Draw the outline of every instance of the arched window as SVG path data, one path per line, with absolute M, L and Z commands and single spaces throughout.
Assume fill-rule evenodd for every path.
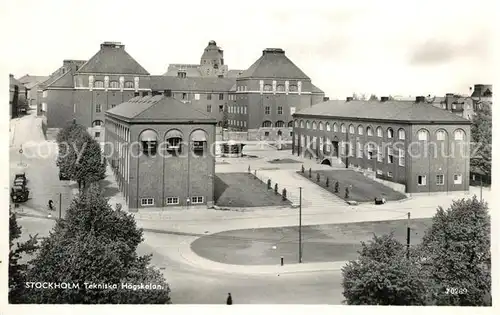
M 264 85 L 264 91 L 272 91 L 272 86 L 273 85 L 268 84 Z
M 97 88 L 104 88 L 104 82 L 102 81 L 95 81 L 94 83 L 94 87 Z
M 333 132 L 338 132 L 338 126 L 335 122 L 333 125 Z
M 277 85 L 277 91 L 281 92 L 285 91 L 285 89 L 284 85 Z
M 291 127 L 293 127 L 293 123 L 295 123 L 293 121 L 289 121 L 288 125 L 289 129 Z
M 351 124 L 349 127 L 349 133 L 351 134 L 355 134 L 355 129 L 353 125 Z
M 394 132 L 392 128 L 388 128 L 387 131 L 387 137 L 388 139 L 392 139 L 394 136 Z
M 327 122 L 326 125 L 326 131 L 329 132 L 331 131 L 331 126 L 329 122 Z
M 294 122 L 294 127 L 296 128 L 300 127 L 298 126 L 299 124 L 297 120 L 296 119 Z
M 465 133 L 462 129 L 458 129 L 454 131 L 454 139 L 457 141 L 461 141 L 465 140 Z
M 398 131 L 398 138 L 401 140 L 405 140 L 405 130 L 401 128 Z
M 418 140 L 421 141 L 428 141 L 429 137 L 429 133 L 426 129 L 422 129 L 418 131 Z
M 310 122 L 308 121 L 306 121 L 306 129 L 310 129 L 311 127 Z
M 92 126 L 95 127 L 99 127 L 104 125 L 103 121 L 101 120 L 95 120 L 94 122 L 93 120 Z
M 367 135 L 369 136 L 373 136 L 373 131 L 372 127 L 368 126 L 366 129 Z
M 125 88 L 134 88 L 134 82 L 130 81 L 126 81 L 124 85 Z
M 381 127 L 377 127 L 376 131 L 377 129 L 377 136 L 379 137 L 383 137 L 383 132 Z
M 118 89 L 119 87 L 119 82 L 117 81 L 110 81 L 110 88 L 114 89 Z
M 313 121 L 312 124 L 312 129 L 315 130 L 317 129 L 317 125 L 315 121 Z
M 321 131 L 324 130 L 324 126 L 322 122 L 319 122 L 318 127 L 319 127 L 319 131 L 320 129 Z
M 446 139 L 446 131 L 442 129 L 436 131 L 436 140 L 439 141 L 445 141 Z
M 157 149 L 158 138 L 157 133 L 153 130 L 150 129 L 142 131 L 139 138 L 142 146 L 142 151 L 145 155 L 152 156 L 156 155 Z
M 358 128 L 358 135 L 363 135 L 364 129 L 362 125 L 359 125 Z
M 292 92 L 297 92 L 298 89 L 296 85 L 289 85 L 289 91 Z
M 207 147 L 207 135 L 205 131 L 203 130 L 196 130 L 191 133 L 191 140 L 193 151 L 193 153 L 197 156 L 203 156 L 206 151 Z
M 271 128 L 272 126 L 272 122 L 270 121 L 265 121 L 262 123 L 262 127 L 267 128 Z
M 176 129 L 172 129 L 167 132 L 165 136 L 167 147 L 166 149 L 169 154 L 173 156 L 176 156 L 181 153 L 182 147 L 183 136 L 181 132 L 180 131 Z
M 302 119 L 300 122 L 300 128 L 304 128 L 304 122 Z
M 341 131 L 342 133 L 346 133 L 347 132 L 345 124 L 341 124 Z
M 285 123 L 282 121 L 278 121 L 275 123 L 275 127 L 284 127 Z

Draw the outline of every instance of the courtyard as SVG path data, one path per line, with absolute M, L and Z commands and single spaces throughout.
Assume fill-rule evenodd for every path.
M 200 237 L 191 244 L 191 248 L 197 255 L 210 260 L 222 263 L 242 265 L 266 265 L 279 264 L 282 256 L 285 263 L 298 263 L 298 226 L 226 231 Z M 318 262 L 345 261 L 356 259 L 358 255 L 358 251 L 361 247 L 360 242 L 370 241 L 374 235 L 380 236 L 392 232 L 397 240 L 406 245 L 407 220 L 392 220 L 390 221 L 366 222 L 302 226 L 302 246 L 304 263 Z M 419 244 L 425 232 L 432 222 L 432 218 L 410 220 L 411 236 L 411 245 Z

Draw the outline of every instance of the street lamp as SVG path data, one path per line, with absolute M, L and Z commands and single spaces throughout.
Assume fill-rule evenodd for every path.
M 302 226 L 302 187 L 299 187 L 299 263 L 302 263 L 302 230 L 301 232 Z

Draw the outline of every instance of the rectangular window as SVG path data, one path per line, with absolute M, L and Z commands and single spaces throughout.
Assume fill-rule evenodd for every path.
M 182 93 L 182 100 L 186 100 L 187 98 L 187 93 Z
M 399 149 L 399 166 L 405 166 L 405 151 L 401 149 Z
M 74 109 L 74 113 L 76 113 L 76 104 L 74 104 L 74 108 L 72 109 Z
M 418 185 L 421 186 L 425 186 L 426 184 L 426 176 L 424 175 L 419 175 L 418 178 Z
M 460 174 L 455 174 L 454 177 L 454 184 L 462 184 L 462 175 Z
M 150 206 L 154 205 L 154 198 L 141 198 L 141 206 Z
M 290 115 L 292 115 L 296 112 L 296 108 L 294 107 L 290 107 Z
M 155 141 L 142 141 L 142 145 L 143 153 L 146 155 L 151 155 L 151 156 L 156 154 L 157 146 L 157 142 Z
M 392 148 L 388 148 L 388 162 L 389 164 L 393 164 L 394 160 L 393 156 L 393 152 Z
M 265 109 L 265 114 L 268 115 L 270 114 L 270 106 L 266 106 Z
M 200 94 L 197 93 L 196 92 L 194 96 L 195 100 L 200 100 Z
M 383 153 L 381 149 L 380 148 L 379 146 L 377 149 L 377 161 L 379 162 L 383 162 Z
M 207 112 L 212 112 L 212 108 L 211 105 L 207 105 Z
M 361 143 L 358 142 L 357 145 L 357 157 L 359 158 L 363 158 L 363 149 Z
M 377 175 L 381 175 L 384 173 L 380 170 L 378 170 L 376 171 Z
M 219 100 L 224 100 L 224 94 L 223 93 L 219 93 Z
M 439 185 L 444 185 L 444 175 L 440 174 L 438 175 L 436 175 L 436 184 Z
M 269 136 L 269 132 L 266 131 L 264 134 L 266 137 Z
M 323 152 L 324 146 L 324 142 L 322 137 L 321 136 L 319 140 L 320 142 L 319 146 L 320 145 L 319 149 L 322 153 Z
M 101 106 L 101 104 L 96 104 L 96 113 L 100 113 L 102 109 Z
M 212 94 L 208 93 L 210 94 L 207 94 L 207 100 L 211 100 L 212 98 Z
M 117 105 L 115 104 L 113 104 L 112 103 L 111 108 L 113 108 Z
M 179 203 L 179 197 L 167 197 L 166 201 L 167 205 L 178 205 Z
M 277 114 L 280 115 L 284 114 L 283 113 L 283 107 L 282 106 L 278 106 L 277 110 Z
M 312 149 L 316 149 L 317 147 L 317 137 L 312 137 Z
M 46 89 L 44 92 L 43 90 L 42 97 L 45 98 L 46 98 L 48 93 L 48 92 Z
M 387 175 L 388 178 L 392 178 L 393 176 L 392 172 L 388 172 Z
M 100 132 L 95 132 L 94 136 L 95 134 L 95 138 L 99 138 L 100 136 Z
M 247 125 L 246 121 L 242 122 L 244 123 L 244 127 L 247 127 Z
M 223 112 L 224 110 L 224 105 L 219 105 L 219 112 Z

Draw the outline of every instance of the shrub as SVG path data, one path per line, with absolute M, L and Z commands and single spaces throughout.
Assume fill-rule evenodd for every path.
M 286 201 L 287 197 L 286 199 L 287 195 L 287 191 L 285 187 L 284 189 L 283 187 L 282 194 L 283 201 Z
M 275 194 L 278 194 L 278 185 L 276 182 L 274 188 Z

